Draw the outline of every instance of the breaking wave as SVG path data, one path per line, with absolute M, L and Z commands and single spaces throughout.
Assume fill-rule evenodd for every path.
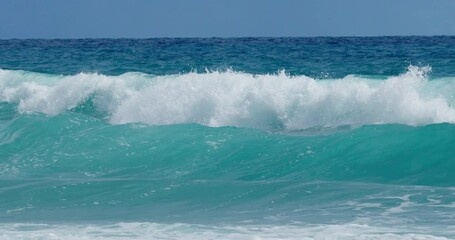
M 158 125 L 193 123 L 214 127 L 230 126 L 289 131 L 322 127 L 357 126 L 375 124 L 402 124 L 415 126 L 446 122 L 455 123 L 455 113 L 454 102 L 455 78 L 435 79 L 430 80 L 428 76 L 432 68 L 410 66 L 408 71 L 398 76 L 382 77 L 348 75 L 342 79 L 320 80 L 304 76 L 291 76 L 283 72 L 272 75 L 257 75 L 231 71 L 198 73 L 194 72 L 177 75 L 167 75 L 159 76 L 131 72 L 116 76 L 109 76 L 93 73 L 82 73 L 70 76 L 52 75 L 22 71 L 0 70 L 0 101 L 16 104 L 19 113 L 41 112 L 50 115 L 57 115 L 67 111 L 76 111 L 102 118 L 113 124 L 120 124 L 136 122 Z

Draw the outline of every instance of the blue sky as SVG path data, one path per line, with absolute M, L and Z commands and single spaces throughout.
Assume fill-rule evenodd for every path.
M 97 38 L 101 37 L 112 38 L 126 37 L 137 38 L 162 37 L 246 37 L 269 36 L 273 37 L 288 36 L 370 36 L 397 35 L 455 35 L 455 0 L 71 0 L 0 0 L 0 38 Z

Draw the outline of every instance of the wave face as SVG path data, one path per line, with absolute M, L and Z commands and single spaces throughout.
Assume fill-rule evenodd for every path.
M 275 134 L 251 129 L 226 127 L 214 128 L 192 124 L 157 126 L 138 124 L 113 125 L 78 112 L 69 112 L 53 116 L 38 114 L 18 114 L 11 105 L 2 105 L 1 111 L 14 118 L 0 121 L 0 191 L 2 195 L 0 206 L 2 212 L 0 228 L 6 239 L 18 237 L 28 239 L 49 236 L 50 232 L 54 238 L 95 238 L 106 239 L 113 235 L 141 239 L 161 236 L 179 238 L 193 238 L 203 233 L 203 239 L 224 238 L 249 239 L 253 236 L 269 239 L 297 239 L 301 236 L 324 239 L 333 234 L 343 232 L 347 240 L 355 236 L 359 239 L 443 239 L 452 237 L 450 229 L 443 230 L 435 221 L 451 226 L 455 199 L 454 157 L 455 125 L 441 124 L 417 127 L 398 125 L 384 125 L 366 126 L 347 131 L 313 136 L 295 136 Z M 39 225 L 20 224 L 34 222 Z M 283 231 L 270 232 L 270 228 Z M 125 224 L 121 222 L 146 222 Z M 87 225 L 87 221 L 96 223 Z
M 90 40 L 0 40 L 0 239 L 375 239 L 454 239 L 455 189 L 455 105 L 454 38 L 448 37 L 405 38 L 218 39 Z
M 183 222 L 203 224 L 230 224 L 246 221 L 252 224 L 287 224 L 294 222 L 317 224 L 330 224 L 334 221 L 352 224 L 380 224 L 387 228 L 399 223 L 406 224 L 408 215 L 418 215 L 411 225 L 417 227 L 429 220 L 450 223 L 453 209 L 455 179 L 452 173 L 455 169 L 453 158 L 454 124 L 439 124 L 421 127 L 394 125 L 366 126 L 348 131 L 316 136 L 299 136 L 279 135 L 256 130 L 230 127 L 212 128 L 199 125 L 183 125 L 153 126 L 138 124 L 112 125 L 98 119 L 78 113 L 69 112 L 52 117 L 40 114 L 17 115 L 11 120 L 3 120 L 0 126 L 0 169 L 2 198 L 0 208 L 7 214 L 1 215 L 0 220 L 10 222 L 53 220 L 58 221 L 128 221 Z
M 195 123 L 212 127 L 229 126 L 256 128 L 268 130 L 293 131 L 314 128 L 334 128 L 342 126 L 356 126 L 376 124 L 403 124 L 415 126 L 446 122 L 451 123 L 455 122 L 455 114 L 453 94 L 455 87 L 455 78 L 428 80 L 429 67 L 420 68 L 411 65 L 406 73 L 380 80 L 359 76 L 348 76 L 341 79 L 319 80 L 304 76 L 289 76 L 283 72 L 276 75 L 255 75 L 230 71 L 224 72 L 192 73 L 177 75 L 154 76 L 141 73 L 128 73 L 118 76 L 110 76 L 83 73 L 71 76 L 48 75 L 28 72 L 0 70 L 0 101 L 16 104 L 19 113 L 39 112 L 54 116 L 71 110 L 104 118 L 112 124 L 120 124 L 138 122 L 156 125 Z

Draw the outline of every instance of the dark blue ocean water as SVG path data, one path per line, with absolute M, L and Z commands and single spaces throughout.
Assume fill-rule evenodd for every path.
M 350 74 L 391 76 L 403 73 L 409 65 L 433 67 L 433 76 L 453 76 L 455 72 L 454 47 L 455 37 L 441 36 L 439 37 L 347 37 L 335 38 L 331 37 L 309 38 L 205 38 L 121 39 L 38 40 L 0 40 L 0 60 L 2 68 L 56 74 L 77 74 L 81 72 L 94 72 L 110 75 L 117 75 L 129 72 L 140 72 L 157 75 L 185 73 L 192 71 L 200 72 L 232 69 L 236 71 L 258 74 L 276 73 L 283 69 L 291 75 L 304 75 L 317 78 L 342 77 Z
M 455 170 L 455 37 L 433 37 L 317 38 L 146 39 L 16 40 L 0 40 L 0 239 L 450 239 L 455 237 L 455 178 L 452 174 Z

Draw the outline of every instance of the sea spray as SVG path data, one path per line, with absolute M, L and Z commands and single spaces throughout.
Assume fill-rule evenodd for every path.
M 390 124 L 423 125 L 446 122 L 451 123 L 455 121 L 455 111 L 451 92 L 455 90 L 455 79 L 428 80 L 429 67 L 409 67 L 407 72 L 398 76 L 389 77 L 382 81 L 370 79 L 366 76 L 358 76 L 350 75 L 341 79 L 319 80 L 304 76 L 291 76 L 284 73 L 268 75 L 256 75 L 229 71 L 225 72 L 191 73 L 176 75 L 156 76 L 139 73 L 128 73 L 117 76 L 110 76 L 83 73 L 71 76 L 51 76 L 33 73 L 3 70 L 0 73 L 0 99 L 5 102 L 18 104 L 19 113 L 41 112 L 50 115 L 54 115 L 77 109 L 83 112 L 85 108 L 97 112 L 113 124 L 140 122 L 155 125 L 194 123 L 215 127 L 226 126 L 257 128 L 268 130 L 291 131 L 319 127 L 337 127 L 345 125 L 358 126 L 372 124 Z M 442 91 L 432 85 L 443 86 Z

